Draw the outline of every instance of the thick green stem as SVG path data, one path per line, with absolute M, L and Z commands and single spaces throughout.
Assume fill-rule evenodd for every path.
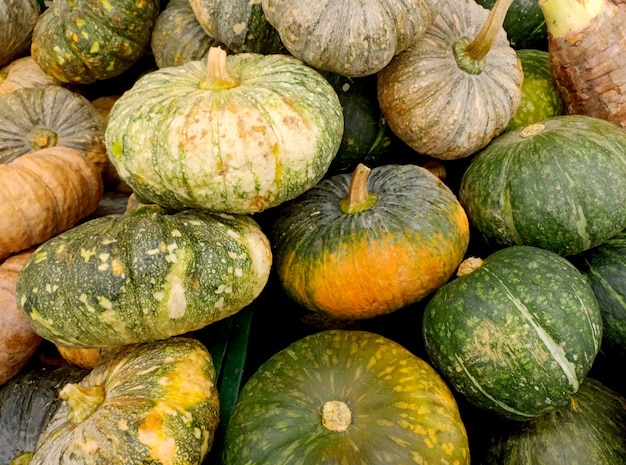
M 359 163 L 352 174 L 348 196 L 340 201 L 339 206 L 340 210 L 346 214 L 354 214 L 369 209 L 376 203 L 378 196 L 374 193 L 368 192 L 367 186 L 367 182 L 371 169 L 361 163 Z
M 554 38 L 565 37 L 569 35 L 583 30 L 587 28 L 593 19 L 601 13 L 605 6 L 606 0 L 539 0 L 539 6 L 544 16 L 548 33 Z
M 207 76 L 199 84 L 200 89 L 217 91 L 230 89 L 238 86 L 240 82 L 239 78 L 237 75 L 229 73 L 226 66 L 226 61 L 227 53 L 219 47 L 210 47 L 207 59 Z
M 105 391 L 103 386 L 99 385 L 87 387 L 77 384 L 71 383 L 64 386 L 59 393 L 60 397 L 69 405 L 70 409 L 68 416 L 68 421 L 72 424 L 77 425 L 84 421 L 96 411 L 104 401 L 105 395 Z
M 479 61 L 485 58 L 487 54 L 491 49 L 504 22 L 504 20 L 510 6 L 514 0 L 496 0 L 484 25 L 476 36 L 466 47 L 466 53 L 472 60 Z

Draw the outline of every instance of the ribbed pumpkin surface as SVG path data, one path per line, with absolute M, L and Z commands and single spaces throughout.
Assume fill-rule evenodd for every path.
M 328 330 L 302 338 L 274 355 L 253 374 L 242 389 L 226 431 L 224 465 L 291 465 L 348 464 L 388 465 L 409 464 L 447 464 L 468 465 L 470 461 L 467 437 L 454 397 L 439 375 L 425 362 L 392 340 L 369 332 L 352 330 Z
M 39 2 L 36 0 L 0 0 L 0 66 L 4 66 L 12 61 L 16 58 L 28 52 L 31 42 L 33 30 L 39 18 L 40 12 Z
M 480 267 L 443 285 L 426 305 L 423 321 L 423 336 L 429 358 L 455 390 L 480 407 L 491 410 L 507 418 L 526 420 L 548 413 L 568 403 L 589 371 L 600 348 L 603 325 L 597 301 L 590 286 L 581 273 L 563 257 L 543 249 L 526 246 L 512 246 L 489 255 Z
M 269 243 L 255 222 L 248 217 L 236 217 L 196 211 L 183 211 L 169 215 L 156 206 L 138 207 L 127 215 L 112 215 L 94 219 L 56 236 L 41 246 L 33 253 L 20 274 L 17 285 L 17 298 L 20 306 L 37 332 L 58 345 L 73 347 L 108 347 L 165 338 L 198 329 L 237 312 L 256 298 L 266 284 L 271 263 Z

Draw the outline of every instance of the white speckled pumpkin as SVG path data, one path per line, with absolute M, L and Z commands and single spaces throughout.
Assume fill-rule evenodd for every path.
M 105 137 L 107 151 L 120 176 L 134 191 L 141 200 L 172 208 L 198 208 L 231 213 L 254 213 L 294 198 L 315 184 L 324 176 L 337 152 L 343 136 L 343 113 L 338 97 L 331 85 L 317 72 L 292 56 L 277 54 L 265 55 L 249 53 L 229 55 L 219 48 L 211 48 L 207 61 L 192 61 L 177 67 L 163 68 L 145 75 L 117 100 L 110 112 Z

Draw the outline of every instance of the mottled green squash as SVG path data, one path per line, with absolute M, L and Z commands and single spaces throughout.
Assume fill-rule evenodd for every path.
M 454 397 L 437 372 L 425 362 L 391 339 L 370 332 L 354 330 L 326 330 L 301 338 L 275 354 L 250 377 L 242 389 L 226 429 L 224 465 L 287 465 L 356 464 L 396 465 L 401 464 L 446 464 L 469 465 L 470 457 L 467 435 Z
M 340 102 L 333 88 L 319 73 L 293 57 L 279 54 L 240 53 L 231 55 L 216 47 L 211 47 L 207 61 L 192 61 L 177 67 L 163 68 L 145 75 L 117 100 L 110 112 L 105 135 L 107 151 L 120 176 L 141 199 L 171 208 L 199 208 L 232 213 L 252 213 L 261 211 L 296 197 L 318 182 L 325 174 L 341 143 L 343 131 L 343 116 Z
M 271 252 L 267 238 L 251 218 L 191 210 L 169 213 L 154 205 L 140 205 L 124 215 L 111 215 L 93 219 L 56 236 L 39 247 L 31 256 L 19 276 L 16 294 L 18 302 L 36 332 L 58 345 L 70 347 L 108 347 L 167 338 L 198 329 L 236 313 L 255 299 L 266 284 L 271 264 Z
M 215 384 L 216 374 L 211 355 L 203 344 L 192 338 L 173 337 L 166 340 L 128 346 L 106 362 L 96 367 L 79 382 L 67 384 L 60 391 L 61 404 L 39 437 L 30 465 L 45 465 L 67 463 L 68 457 L 76 464 L 91 465 L 134 464 L 169 465 L 175 464 L 200 465 L 212 445 L 219 418 L 219 395 Z
M 41 9 L 37 0 L 0 0 L 0 67 L 8 64 L 23 55 L 27 54 L 30 47 L 33 30 L 38 21 Z
M 94 0 L 54 0 L 51 6 L 42 13 L 34 28 L 32 36 L 31 55 L 45 72 L 66 83 L 88 84 L 120 75 L 134 64 L 147 50 L 155 20 L 159 13 L 160 4 L 159 0 L 117 0 L 113 2 Z
M 493 253 L 439 289 L 426 305 L 422 329 L 426 351 L 432 363 L 455 390 L 476 406 L 515 420 L 528 420 L 551 412 L 567 404 L 589 372 L 601 346 L 603 322 L 593 290 L 582 274 L 566 259 L 550 251 L 531 246 L 511 246 Z M 459 269 L 465 268 L 465 261 Z
M 510 425 L 494 435 L 482 465 L 553 465 L 557 464 L 578 465 L 621 465 L 626 457 L 626 397 L 592 378 L 587 377 L 579 390 L 566 405 L 555 411 L 529 421 Z
M 579 115 L 564 115 L 549 118 L 537 123 L 507 132 L 495 139 L 475 156 L 464 173 L 459 187 L 459 197 L 477 234 L 492 247 L 511 245 L 529 245 L 544 248 L 565 256 L 576 254 L 600 244 L 626 228 L 626 133 L 605 120 Z

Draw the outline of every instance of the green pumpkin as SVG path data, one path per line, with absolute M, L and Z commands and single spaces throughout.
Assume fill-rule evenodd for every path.
M 154 23 L 159 13 L 160 4 L 158 0 L 117 0 L 113 2 L 94 0 L 54 0 L 51 6 L 42 13 L 33 31 L 31 53 L 35 60 L 45 72 L 66 83 L 88 84 L 120 75 L 134 64 L 144 53 L 148 47 Z
M 193 61 L 180 66 L 161 69 L 145 75 L 117 100 L 110 112 L 105 135 L 107 151 L 120 176 L 142 200 L 173 208 L 200 208 L 231 213 L 255 213 L 294 198 L 318 182 L 325 174 L 341 143 L 343 131 L 343 115 L 339 100 L 331 85 L 317 72 L 293 57 L 278 54 L 266 55 L 247 53 L 228 55 L 220 48 L 210 48 L 207 62 Z
M 425 362 L 391 339 L 370 332 L 354 330 L 326 330 L 301 338 L 275 354 L 253 373 L 242 389 L 226 429 L 224 452 L 224 465 L 256 465 L 387 464 L 392 465 L 415 463 L 469 465 L 470 459 L 467 436 L 455 399 L 439 375 Z
M 198 329 L 236 313 L 255 299 L 266 284 L 271 264 L 270 243 L 252 218 L 189 210 L 169 214 L 158 206 L 141 205 L 124 215 L 111 215 L 93 219 L 56 236 L 39 247 L 29 258 L 18 278 L 16 296 L 19 305 L 36 332 L 57 345 L 71 347 L 108 347 L 167 338 Z
M 166 340 L 128 346 L 106 362 L 97 366 L 79 382 L 66 384 L 59 393 L 62 403 L 41 434 L 29 465 L 45 465 L 66 463 L 69 457 L 76 463 L 88 465 L 135 464 L 169 465 L 174 464 L 200 465 L 212 445 L 219 418 L 219 395 L 215 384 L 216 373 L 211 356 L 203 344 L 192 338 L 174 337 Z
M 458 195 L 477 234 L 490 246 L 529 245 L 543 248 L 562 255 L 573 255 L 600 244 L 626 228 L 626 134 L 607 121 L 582 115 L 564 115 L 549 118 L 537 123 L 503 133 L 475 156 L 462 176 Z
M 553 465 L 557 464 L 578 465 L 621 465 L 626 455 L 626 397 L 592 378 L 587 378 L 569 403 L 557 410 L 527 422 L 511 424 L 494 434 L 481 465 Z
M 567 404 L 588 373 L 600 348 L 602 337 L 602 317 L 593 291 L 583 275 L 566 259 L 550 251 L 530 246 L 512 246 L 493 253 L 475 268 L 442 286 L 426 304 L 422 329 L 426 351 L 432 363 L 456 391 L 477 406 L 514 420 L 528 420 L 550 412 Z

